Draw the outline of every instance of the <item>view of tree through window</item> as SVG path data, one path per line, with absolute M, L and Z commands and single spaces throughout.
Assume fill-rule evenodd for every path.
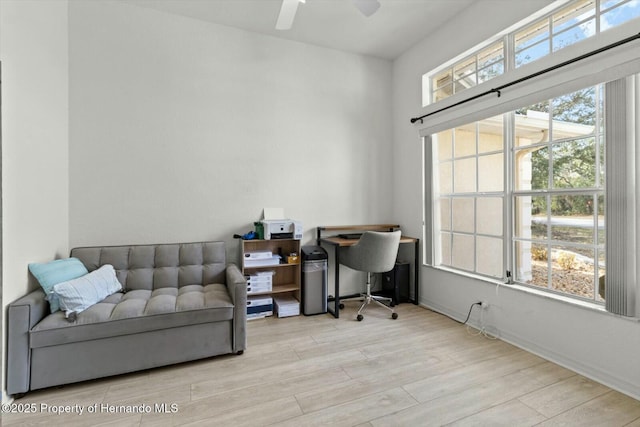
M 436 264 L 500 279 L 504 278 L 506 269 L 512 269 L 515 282 L 600 302 L 604 297 L 605 254 L 604 219 L 604 164 L 603 86 L 588 88 L 519 109 L 507 115 L 495 117 L 444 131 L 433 136 L 434 164 L 434 207 L 435 231 L 439 238 L 435 246 Z M 506 260 L 507 237 L 503 231 L 504 224 L 512 224 L 513 261 Z M 512 170 L 513 191 L 509 195 L 504 192 L 504 170 Z M 511 168 L 506 167 L 505 147 L 512 147 Z M 513 124 L 513 132 L 504 132 L 504 122 Z M 505 212 L 514 212 L 511 221 L 504 217 Z M 512 209 L 504 209 L 505 203 L 512 204 Z
M 514 152 L 514 162 L 517 170 L 514 195 L 515 213 L 515 229 L 516 281 L 591 299 L 602 299 L 598 283 L 605 272 L 604 251 L 604 145 L 602 118 L 602 89 L 598 87 L 585 89 L 516 111 L 515 115 L 517 146 Z M 531 120 L 538 120 L 542 130 L 538 134 L 530 132 Z

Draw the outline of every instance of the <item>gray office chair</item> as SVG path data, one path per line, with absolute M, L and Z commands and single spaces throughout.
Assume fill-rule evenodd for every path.
M 344 248 L 340 255 L 340 262 L 350 268 L 361 271 L 367 272 L 366 293 L 362 293 L 357 299 L 363 302 L 357 313 L 357 320 L 360 321 L 364 318 L 362 314 L 370 303 L 373 302 L 391 311 L 393 320 L 397 318 L 397 314 L 392 306 L 392 299 L 371 294 L 371 274 L 387 272 L 393 269 L 397 256 L 401 234 L 401 230 L 391 232 L 376 232 L 370 231 L 364 232 L 357 243 L 349 247 Z M 388 304 L 383 304 L 384 300 Z

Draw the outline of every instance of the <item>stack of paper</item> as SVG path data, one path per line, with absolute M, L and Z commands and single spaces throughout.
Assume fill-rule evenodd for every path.
M 274 306 L 276 312 L 278 317 L 296 316 L 300 314 L 300 305 L 299 301 L 294 298 L 290 296 L 279 296 L 273 298 Z
M 269 258 L 259 258 L 257 259 L 245 258 L 244 263 L 244 267 L 258 267 L 271 266 L 280 264 L 281 257 L 278 255 L 273 255 Z
M 273 315 L 273 302 L 271 297 L 247 297 L 247 319 L 260 318 Z
M 274 273 L 273 271 L 265 271 L 261 272 L 257 272 L 249 276 L 245 276 L 247 280 L 247 294 L 251 294 L 268 292 L 272 292 L 272 280 Z

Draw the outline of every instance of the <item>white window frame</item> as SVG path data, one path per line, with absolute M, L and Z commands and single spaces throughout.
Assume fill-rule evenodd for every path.
M 474 268 L 461 268 L 449 263 L 442 264 L 440 246 L 441 230 L 437 226 L 440 213 L 440 201 L 437 178 L 439 168 L 426 168 L 424 173 L 425 181 L 425 232 L 426 242 L 432 242 L 425 250 L 425 261 L 427 265 L 456 273 L 484 279 L 503 281 L 562 296 L 569 299 L 603 305 L 613 313 L 633 316 L 640 307 L 640 290 L 635 279 L 637 270 L 640 266 L 636 259 L 636 231 L 640 234 L 640 220 L 636 218 L 635 195 L 636 182 L 635 165 L 640 165 L 640 150 L 635 150 L 635 139 L 640 131 L 640 74 L 617 81 L 630 81 L 638 84 L 626 83 L 637 96 L 622 97 L 619 89 L 617 98 L 606 96 L 608 103 L 603 107 L 615 112 L 609 113 L 605 127 L 605 139 L 617 140 L 618 147 L 622 143 L 624 151 L 612 147 L 612 142 L 605 143 L 607 158 L 605 169 L 606 190 L 601 184 L 596 172 L 596 186 L 573 189 L 519 190 L 515 184 L 515 155 L 523 148 L 515 146 L 513 110 L 504 114 L 504 128 L 503 167 L 505 171 L 505 189 L 503 193 L 503 224 L 509 227 L 502 237 L 503 247 L 503 265 L 510 275 L 501 277 L 492 277 L 478 273 L 475 263 L 477 248 L 473 248 Z M 516 235 L 516 198 L 524 196 L 539 196 L 550 197 L 567 194 L 576 195 L 588 194 L 594 198 L 594 206 L 598 206 L 597 197 L 604 195 L 607 215 L 615 217 L 620 226 L 606 226 L 607 241 L 615 241 L 619 244 L 605 246 L 607 257 L 607 266 L 612 268 L 611 274 L 607 269 L 607 285 L 605 302 L 600 297 L 597 278 L 599 274 L 598 263 L 594 264 L 593 296 L 589 298 L 574 294 L 555 290 L 550 279 L 546 288 L 517 280 L 520 275 L 513 272 L 518 264 L 516 258 L 518 241 L 535 243 L 535 239 L 527 239 Z M 549 248 L 559 245 L 581 247 L 593 249 L 596 260 L 603 249 L 598 240 L 598 226 L 594 223 L 593 243 L 587 244 L 573 244 L 569 242 L 555 242 L 549 237 L 543 243 Z M 433 135 L 426 135 L 424 139 L 425 166 L 443 162 L 434 159 L 435 152 Z M 490 194 L 481 192 L 456 194 L 453 190 L 443 197 L 482 197 Z M 549 148 L 561 141 L 551 138 L 543 145 Z M 596 124 L 592 137 L 598 141 L 600 132 Z M 612 200 L 618 200 L 624 203 L 623 207 L 613 206 Z M 480 235 L 475 227 L 473 232 L 463 234 L 475 237 Z M 473 222 L 477 222 L 477 213 L 473 212 Z M 482 155 L 476 152 L 475 156 L 467 157 L 476 159 Z M 600 118 L 598 109 L 596 120 L 597 124 Z M 599 215 L 596 207 L 594 219 Z M 596 141 L 596 153 L 600 151 Z M 552 167 L 548 179 L 552 179 Z M 451 233 L 450 227 L 444 233 Z M 548 234 L 552 230 L 549 224 Z
M 485 49 L 493 44 L 502 41 L 503 47 L 503 75 L 520 68 L 525 68 L 529 65 L 551 56 L 556 56 L 565 49 L 570 48 L 573 44 L 554 50 L 553 45 L 554 36 L 561 34 L 584 23 L 575 24 L 556 33 L 553 26 L 553 15 L 570 5 L 579 3 L 584 0 L 558 0 L 509 28 L 448 61 L 437 68 L 423 75 L 422 83 L 423 89 L 423 107 L 441 103 L 445 98 L 438 101 L 434 100 L 435 93 L 442 89 L 435 87 L 434 78 L 449 70 L 452 74 L 452 82 L 453 94 L 448 98 L 457 94 L 467 94 L 470 88 L 460 91 L 455 91 L 455 77 L 452 70 L 457 66 L 475 57 Z M 516 50 L 515 37 L 517 33 L 528 27 L 546 21 L 548 24 L 549 32 L 548 37 L 536 44 L 549 43 L 549 53 L 522 65 L 516 67 Z M 596 38 L 605 31 L 626 25 L 630 22 L 637 22 L 640 17 L 633 18 L 619 25 L 602 29 L 601 24 L 602 16 L 629 3 L 634 0 L 622 0 L 618 3 L 606 9 L 602 9 L 608 0 L 594 0 L 594 14 L 587 19 L 589 20 L 593 17 L 595 30 L 593 34 L 575 43 L 580 44 L 592 38 Z M 486 81 L 494 81 L 497 77 Z M 476 79 L 478 70 L 476 66 Z
M 635 19 L 624 24 L 600 33 L 596 36 L 572 45 L 555 53 L 500 76 L 490 81 L 469 89 L 464 93 L 454 95 L 438 103 L 424 107 L 416 115 L 425 117 L 413 123 L 427 145 L 430 140 L 429 135 L 464 124 L 480 120 L 510 111 L 586 87 L 623 78 L 640 72 L 640 41 L 636 40 L 612 49 L 603 49 L 624 39 L 637 37 L 637 20 Z M 423 167 L 425 206 L 423 211 L 425 243 L 423 252 L 426 265 L 432 265 L 433 255 L 433 244 L 431 227 L 433 220 L 429 202 L 433 196 L 429 179 L 430 151 L 426 144 L 423 150 L 425 160 Z M 597 55 L 589 56 L 571 65 L 538 76 L 503 90 L 500 97 L 491 96 L 477 97 L 468 102 L 461 102 L 488 91 L 493 87 L 498 87 L 559 64 L 589 54 L 594 51 L 598 51 Z M 626 282 L 628 299 L 635 302 L 635 307 L 616 314 L 640 316 L 640 284 Z

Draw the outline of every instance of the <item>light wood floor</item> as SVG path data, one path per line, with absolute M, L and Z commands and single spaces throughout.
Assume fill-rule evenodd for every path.
M 410 304 L 398 305 L 399 318 L 392 321 L 384 310 L 371 307 L 362 323 L 354 321 L 354 307 L 348 307 L 337 320 L 327 315 L 249 321 L 248 349 L 242 356 L 226 356 L 31 393 L 16 402 L 21 404 L 76 405 L 84 409 L 84 414 L 53 415 L 40 412 L 32 415 L 4 415 L 2 425 L 95 426 L 180 426 L 184 425 L 223 426 L 302 426 L 325 425 L 350 426 L 474 426 L 479 425 L 496 426 L 565 425 L 640 426 L 640 402 L 503 342 L 471 334 L 465 327 L 443 316 Z M 132 409 L 141 406 L 152 411 L 144 414 L 109 413 L 99 407 L 103 404 Z M 174 404 L 175 413 L 156 413 L 154 404 Z M 87 414 L 87 409 L 98 404 L 98 414 Z

